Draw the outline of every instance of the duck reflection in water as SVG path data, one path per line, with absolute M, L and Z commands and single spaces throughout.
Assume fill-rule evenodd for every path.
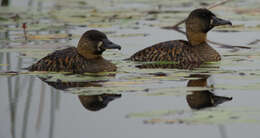
M 116 99 L 121 97 L 121 94 L 102 94 L 100 95 L 94 95 L 90 96 L 80 95 L 77 97 L 79 98 L 81 103 L 87 110 L 92 111 L 99 111 L 101 109 L 105 108 L 109 102 L 110 102 Z
M 101 94 L 99 95 L 79 95 L 78 97 L 80 101 L 84 108 L 90 111 L 98 111 L 104 108 L 108 105 L 108 103 L 116 99 L 121 97 L 121 94 Z M 80 82 L 64 82 L 60 81 L 54 82 L 47 81 L 47 79 L 39 78 L 50 86 L 55 88 L 59 90 L 67 90 L 70 88 L 77 88 L 96 87 L 102 87 L 102 83 L 107 82 L 103 80 L 102 81 L 98 81 Z
M 232 97 L 218 96 L 208 90 L 201 90 L 197 91 L 192 91 L 192 93 L 186 96 L 186 99 L 189 106 L 193 109 L 202 109 L 208 107 L 214 107 L 225 102 L 233 100 L 232 99 Z M 207 80 L 210 76 L 211 75 L 194 74 L 189 76 L 193 78 L 199 78 L 195 80 L 189 80 L 187 84 L 187 87 L 205 87 L 210 85 L 208 84 Z M 212 85 L 209 87 L 213 87 L 213 85 Z

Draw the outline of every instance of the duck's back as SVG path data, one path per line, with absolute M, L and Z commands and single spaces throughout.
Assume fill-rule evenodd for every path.
M 190 52 L 190 47 L 188 46 L 188 42 L 183 40 L 174 40 L 172 41 L 168 41 L 159 43 L 154 45 L 150 47 L 148 47 L 140 51 L 139 51 L 130 57 L 130 60 L 135 61 L 144 61 L 148 62 L 155 61 L 172 61 L 180 63 L 196 60 L 191 58 L 193 58 L 196 56 Z
M 72 47 L 71 48 L 67 48 L 62 50 L 58 50 L 48 55 L 29 67 L 28 66 L 28 70 L 33 71 L 48 71 L 61 72 L 59 71 L 78 73 L 90 72 L 91 73 L 102 72 L 106 71 L 109 72 L 116 71 L 116 66 L 111 63 L 103 58 L 101 57 L 96 59 L 92 59 L 88 60 L 86 59 L 78 53 L 76 48 Z

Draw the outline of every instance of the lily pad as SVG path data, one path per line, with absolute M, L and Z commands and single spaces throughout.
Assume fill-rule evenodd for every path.
M 260 119 L 258 117 L 260 114 L 260 110 L 258 109 L 246 108 L 241 107 L 239 108 L 220 108 L 201 110 L 197 111 L 187 110 L 177 110 L 155 111 L 151 112 L 135 113 L 131 113 L 126 116 L 128 118 L 143 118 L 145 124 L 157 124 L 161 123 L 170 124 L 177 124 L 181 123 L 190 124 L 226 124 L 235 123 L 258 124 L 260 123 Z

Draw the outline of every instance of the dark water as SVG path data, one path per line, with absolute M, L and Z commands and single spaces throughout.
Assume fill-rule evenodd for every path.
M 112 60 L 119 68 L 115 76 L 109 77 L 102 81 L 93 77 L 95 81 L 84 81 L 80 83 L 46 83 L 39 78 L 39 74 L 27 74 L 23 69 L 37 60 L 26 55 L 15 47 L 13 52 L 10 47 L 22 43 L 1 43 L 0 48 L 9 50 L 0 52 L 0 71 L 23 71 L 18 75 L 4 73 L 0 75 L 0 138 L 32 138 L 36 137 L 43 138 L 67 138 L 76 137 L 81 138 L 85 137 L 98 138 L 102 137 L 115 138 L 149 137 L 153 138 L 164 137 L 183 137 L 242 138 L 246 137 L 259 138 L 260 121 L 259 94 L 260 71 L 259 60 L 259 47 L 255 46 L 250 50 L 240 50 L 236 53 L 229 49 L 215 47 L 223 56 L 221 63 L 210 65 L 206 68 L 197 70 L 161 69 L 139 69 L 135 67 L 136 63 L 121 61 L 140 49 L 158 42 L 176 39 L 186 39 L 183 35 L 175 31 L 159 29 L 158 27 L 144 27 L 138 30 L 130 28 L 119 29 L 121 28 L 115 27 L 100 29 L 105 32 L 116 31 L 115 35 L 126 34 L 147 33 L 149 36 L 117 37 L 109 34 L 109 38 L 123 47 L 122 51 L 106 51 L 105 57 Z M 260 33 L 256 31 L 246 32 L 227 33 L 219 32 L 211 32 L 207 38 L 215 41 L 235 45 L 245 45 L 259 38 Z M 12 38 L 23 31 L 13 32 L 0 32 L 1 41 Z M 85 27 L 76 27 L 66 30 L 79 35 L 91 28 Z M 210 115 L 206 117 L 218 119 L 211 121 L 195 118 L 197 114 L 201 114 L 207 111 Z M 56 43 L 65 43 L 69 45 L 77 45 L 78 38 L 60 40 Z M 33 46 L 45 43 L 44 41 L 34 41 Z M 60 89 L 73 86 L 82 87 L 66 90 Z M 163 112 L 177 111 L 177 114 L 163 114 Z M 195 122 L 187 122 L 187 117 L 195 120 Z M 232 57 L 224 55 L 238 54 Z M 49 45 L 56 44 L 52 40 Z M 19 2 L 12 4 L 20 6 Z

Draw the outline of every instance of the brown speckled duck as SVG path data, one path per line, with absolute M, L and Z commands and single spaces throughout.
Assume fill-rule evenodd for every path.
M 111 72 L 116 71 L 117 67 L 113 64 L 107 60 L 102 57 L 102 53 L 107 49 L 119 49 L 120 51 L 121 47 L 120 46 L 111 42 L 104 33 L 101 32 L 96 30 L 89 30 L 83 34 L 80 40 L 79 40 L 77 48 L 73 47 L 67 48 L 62 50 L 58 50 L 52 53 L 41 59 L 36 63 L 27 68 L 30 71 L 49 71 L 58 72 L 62 71 L 65 72 L 82 73 L 87 72 L 91 73 L 104 72 Z
M 129 58 L 130 60 L 135 61 L 151 62 L 154 61 L 172 61 L 178 64 L 189 63 L 199 63 L 219 61 L 222 59 L 219 53 L 210 46 L 208 44 L 206 40 L 207 36 L 207 32 L 211 30 L 213 27 L 223 25 L 232 25 L 231 21 L 224 20 L 217 17 L 210 11 L 206 9 L 202 8 L 200 9 L 196 9 L 192 11 L 188 17 L 185 22 L 186 26 L 186 34 L 188 41 L 182 40 L 177 40 L 162 42 L 146 48 L 136 53 Z

